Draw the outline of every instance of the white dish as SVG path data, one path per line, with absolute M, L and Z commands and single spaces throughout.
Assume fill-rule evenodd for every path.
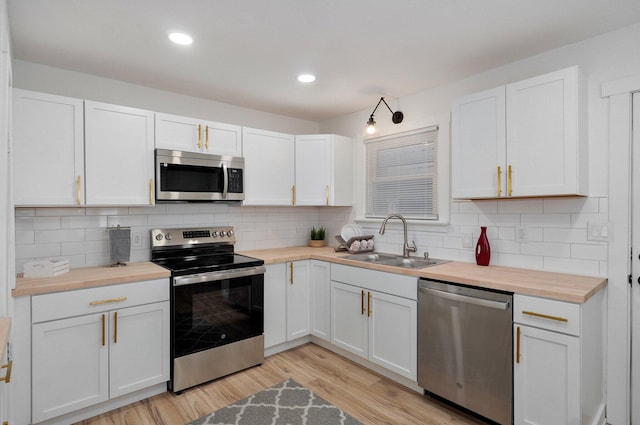
M 359 225 L 355 224 L 347 224 L 342 227 L 341 232 L 341 236 L 344 240 L 346 243 L 350 239 L 354 237 L 361 236 L 363 236 L 363 230 Z

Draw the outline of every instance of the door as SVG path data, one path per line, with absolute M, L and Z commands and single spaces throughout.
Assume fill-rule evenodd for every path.
M 110 399 L 169 380 L 170 326 L 169 302 L 166 301 L 109 312 L 110 324 L 109 344 L 110 348 Z
M 506 140 L 505 115 L 505 86 L 496 88 L 454 100 L 452 108 L 452 198 L 493 198 L 499 196 L 506 196 L 506 172 L 504 165 L 506 158 L 505 144 Z
M 286 281 L 287 275 L 285 263 L 265 265 L 266 271 L 264 277 L 264 341 L 265 349 L 277 345 L 286 341 L 286 327 L 287 323 L 286 312 Z
M 154 205 L 154 171 L 153 164 L 154 134 L 154 116 L 153 112 L 121 106 L 85 101 L 85 159 L 86 181 L 86 205 Z
M 294 136 L 285 134 L 247 128 L 243 128 L 243 153 L 245 160 L 245 194 L 244 205 L 294 205 Z
M 330 263 L 322 261 L 311 260 L 310 285 L 311 334 L 327 341 L 330 341 Z
M 578 149 L 579 126 L 578 117 L 578 87 L 579 77 L 577 66 L 515 83 L 506 86 L 507 117 L 506 121 L 507 143 L 507 173 L 511 166 L 513 196 L 529 196 L 554 195 L 578 193 L 578 167 L 581 153 Z
M 339 347 L 365 358 L 368 356 L 368 345 L 366 303 L 366 291 L 359 287 L 331 281 L 331 312 L 332 316 L 331 323 L 332 328 L 331 337 L 331 342 Z
M 306 135 L 304 136 L 296 136 L 295 143 L 295 169 L 296 205 L 307 205 L 318 206 L 329 205 L 329 196 L 331 140 L 328 135 Z
M 417 376 L 417 307 L 416 301 L 373 291 L 368 291 L 366 296 L 370 298 L 368 311 L 369 321 L 368 327 L 369 349 L 369 357 L 371 361 L 410 379 L 416 382 Z
M 515 324 L 514 329 L 515 349 L 514 358 L 514 424 L 519 425 L 562 424 L 575 425 L 581 424 L 580 391 L 580 361 L 578 337 L 563 334 Z
M 32 326 L 32 416 L 35 423 L 102 402 L 109 398 L 108 323 L 107 312 L 41 323 Z
M 640 367 L 633 365 L 640 365 L 640 254 L 640 131 L 640 93 L 635 93 L 633 97 L 633 132 L 632 155 L 632 211 L 631 218 L 632 235 L 631 242 L 633 249 L 631 265 L 632 269 L 631 304 L 632 325 L 631 332 L 632 349 L 631 362 L 631 415 L 633 424 L 640 424 Z
M 309 268 L 310 260 L 304 260 L 287 263 L 287 308 L 287 342 L 310 334 L 310 283 L 309 278 L 310 272 Z
M 15 205 L 79 205 L 84 203 L 84 137 L 83 100 L 23 90 L 13 89 L 13 144 Z

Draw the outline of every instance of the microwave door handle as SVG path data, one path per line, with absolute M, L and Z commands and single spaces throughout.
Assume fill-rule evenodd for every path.
M 227 198 L 228 186 L 229 183 L 228 172 L 227 168 L 226 163 L 222 162 L 221 166 L 223 170 L 223 174 L 224 182 L 222 195 L 222 199 L 226 199 Z

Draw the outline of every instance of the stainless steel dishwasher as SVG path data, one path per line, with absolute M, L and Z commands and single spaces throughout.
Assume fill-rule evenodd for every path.
M 442 398 L 500 424 L 513 424 L 512 403 L 513 396 L 512 361 L 513 337 L 512 328 L 512 295 L 423 279 L 420 279 L 418 301 L 418 385 L 428 393 Z

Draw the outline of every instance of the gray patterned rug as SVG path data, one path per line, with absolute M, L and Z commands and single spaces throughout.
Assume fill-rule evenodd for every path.
M 290 379 L 193 421 L 186 425 L 362 425 L 360 422 L 298 383 Z

